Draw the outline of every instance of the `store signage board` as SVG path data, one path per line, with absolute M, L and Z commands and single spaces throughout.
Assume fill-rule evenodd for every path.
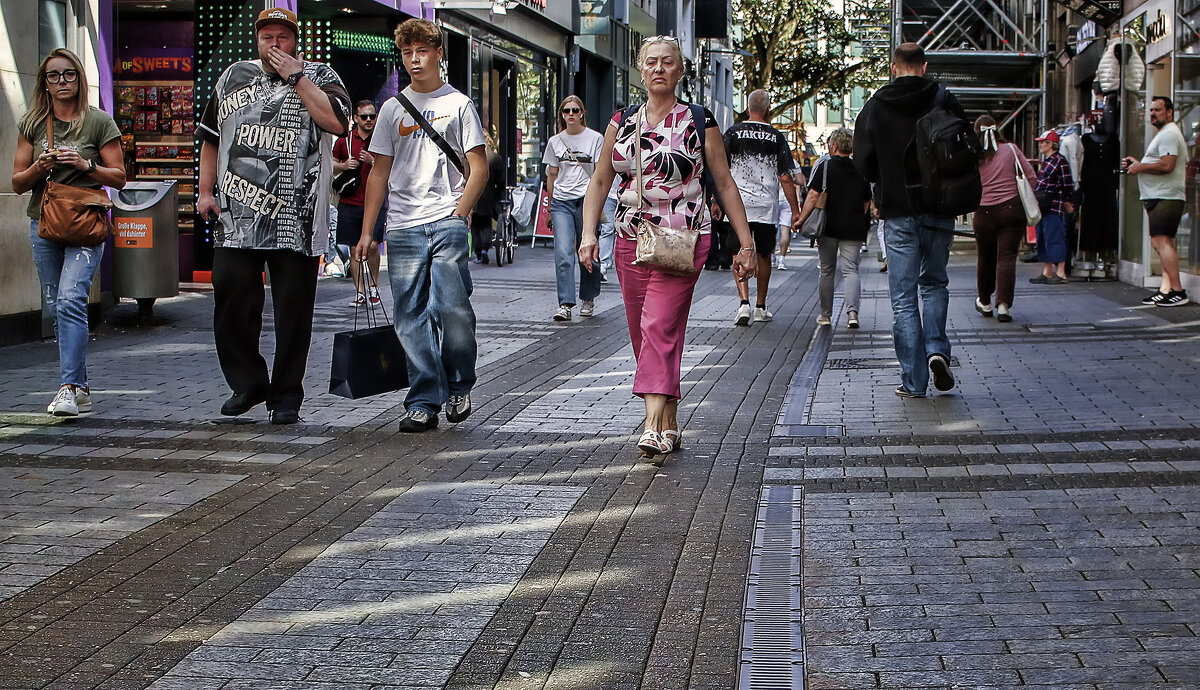
M 1134 12 L 1124 18 L 1123 23 L 1127 24 L 1141 17 L 1144 21 L 1145 51 L 1144 57 L 1147 64 L 1151 64 L 1172 53 L 1174 46 L 1174 22 L 1175 4 L 1173 0 L 1155 0 L 1146 3 L 1137 8 Z
M 122 33 L 122 44 L 117 52 L 118 58 L 114 60 L 113 75 L 116 80 L 190 80 L 194 78 L 193 22 L 158 22 L 132 21 L 127 22 Z

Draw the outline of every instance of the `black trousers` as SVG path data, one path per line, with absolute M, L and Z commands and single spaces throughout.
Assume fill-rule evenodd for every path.
M 212 278 L 215 298 L 214 334 L 219 361 L 227 383 L 235 393 L 255 395 L 265 394 L 267 409 L 299 410 L 303 399 L 303 381 L 311 339 L 319 257 L 310 257 L 295 251 L 219 248 L 214 251 Z M 270 377 L 260 346 L 265 291 L 262 275 L 265 266 L 271 277 L 276 349 Z

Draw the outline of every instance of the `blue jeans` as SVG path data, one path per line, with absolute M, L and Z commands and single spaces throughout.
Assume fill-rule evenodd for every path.
M 612 269 L 615 244 L 615 218 L 618 201 L 616 197 L 607 197 L 603 209 L 606 221 L 599 226 L 599 258 L 601 270 L 606 273 Z
M 929 378 L 928 357 L 935 354 L 950 357 L 950 343 L 945 331 L 949 298 L 947 267 L 950 246 L 953 240 L 953 219 L 921 215 L 884 219 L 884 229 L 888 263 L 888 277 L 893 317 L 894 346 L 901 368 L 903 385 L 911 394 L 926 394 Z
M 550 206 L 554 237 L 554 252 L 558 301 L 560 305 L 576 305 L 576 299 L 574 283 L 578 262 L 578 250 L 581 240 L 583 198 L 567 200 L 552 199 Z M 580 267 L 579 290 L 579 298 L 584 301 L 592 301 L 600 292 L 600 275 L 598 270 L 588 271 Z
M 466 221 L 457 217 L 448 217 L 430 223 L 387 230 L 388 272 L 393 296 L 395 329 L 407 355 L 410 388 L 405 400 L 405 407 L 437 414 L 450 395 L 468 394 L 476 382 L 476 318 L 469 299 L 473 288 L 468 265 L 468 227 Z
M 33 258 L 38 274 L 44 304 L 54 322 L 60 360 L 60 385 L 88 386 L 86 367 L 86 349 L 88 341 L 88 297 L 94 277 L 100 266 L 105 244 L 88 247 L 63 245 L 43 239 L 37 235 L 38 221 L 31 219 L 30 230 Z
M 1050 264 L 1065 262 L 1068 256 L 1067 239 L 1067 230 L 1064 217 L 1055 213 L 1046 213 L 1036 227 L 1037 244 L 1036 255 L 1037 261 Z

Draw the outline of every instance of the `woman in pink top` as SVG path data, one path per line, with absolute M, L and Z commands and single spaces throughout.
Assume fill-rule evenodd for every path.
M 995 292 L 995 313 L 998 321 L 1012 322 L 1010 311 L 1013 303 L 1016 263 L 1020 241 L 1025 235 L 1026 219 L 1016 185 L 1016 164 L 1020 164 L 1026 178 L 1032 182 L 1037 177 L 1030 163 L 1016 145 L 1006 142 L 995 120 L 989 115 L 982 115 L 974 122 L 985 151 L 985 158 L 980 167 L 983 190 L 980 208 L 974 213 L 973 224 L 977 247 L 977 272 L 978 296 L 975 307 L 985 317 L 993 317 L 992 297 Z
M 638 446 L 646 457 L 663 456 L 680 447 L 682 439 L 677 418 L 684 335 L 694 287 L 710 246 L 710 218 L 701 181 L 706 168 L 741 245 L 732 262 L 736 278 L 752 278 L 758 261 L 740 195 L 729 171 L 721 134 L 710 112 L 704 111 L 702 123 L 691 107 L 676 100 L 676 88 L 684 73 L 684 60 L 677 40 L 669 36 L 654 36 L 643 41 L 637 63 L 648 92 L 648 102 L 628 116 L 620 110 L 607 127 L 603 148 L 590 183 L 583 206 L 583 234 L 578 257 L 589 272 L 599 260 L 596 228 L 605 199 L 615 176 L 620 174 L 614 260 L 623 297 L 636 364 L 633 392 L 645 400 L 645 429 Z M 685 276 L 672 275 L 634 263 L 637 227 L 643 220 L 676 228 L 693 227 L 700 229 L 693 262 L 697 273 Z M 635 145 L 641 148 L 642 185 L 639 189 L 635 167 Z M 706 133 L 702 147 L 699 132 Z

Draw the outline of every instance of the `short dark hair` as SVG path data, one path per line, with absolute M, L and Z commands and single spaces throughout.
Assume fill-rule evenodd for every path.
M 1169 111 L 1174 111 L 1173 102 L 1170 97 L 1157 95 L 1152 97 L 1151 103 L 1156 100 L 1163 101 L 1164 108 Z
M 363 99 L 354 103 L 353 111 L 356 115 L 360 108 L 367 106 L 376 107 L 373 101 L 369 99 Z
M 919 68 L 927 62 L 924 50 L 920 45 L 914 42 L 907 42 L 899 45 L 893 55 L 893 62 L 898 65 L 913 69 Z

